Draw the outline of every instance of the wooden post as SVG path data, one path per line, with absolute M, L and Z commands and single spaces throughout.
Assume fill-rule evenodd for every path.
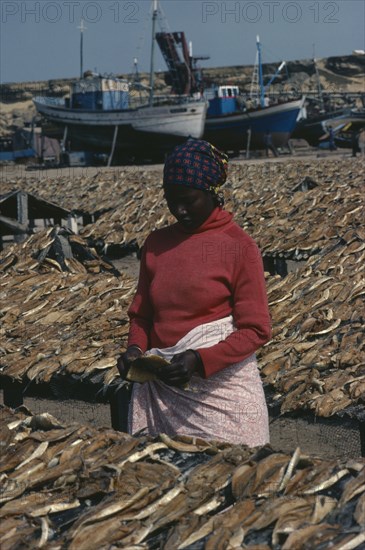
M 63 137 L 61 143 L 61 153 L 64 153 L 66 150 L 66 142 L 68 130 L 68 126 L 66 125 L 64 129 Z
M 275 259 L 275 263 L 276 273 L 283 277 L 287 276 L 288 273 L 286 260 L 284 258 L 280 258 L 280 257 Z
M 112 428 L 118 431 L 127 432 L 128 430 L 128 412 L 131 395 L 131 384 L 128 388 L 124 386 L 115 391 L 111 391 L 110 397 L 109 398 L 111 414 L 111 422 Z
M 365 457 L 365 422 L 363 421 L 364 422 L 359 421 L 360 442 L 361 452 L 361 456 L 364 457 Z
M 249 159 L 250 157 L 250 151 L 251 133 L 251 129 L 250 127 L 247 131 L 248 136 L 247 137 L 247 142 L 246 155 L 246 159 Z
M 25 233 L 28 228 L 29 221 L 28 218 L 28 194 L 22 190 L 17 193 L 17 219 L 18 223 L 25 227 Z M 15 234 L 15 242 L 21 242 L 25 239 L 25 234 Z
M 118 131 L 118 126 L 116 125 L 114 129 L 114 132 L 112 146 L 110 154 L 108 159 L 107 166 L 108 168 L 109 166 L 110 168 L 113 157 L 116 143 L 116 142 Z
M 78 228 L 77 221 L 76 217 L 72 214 L 69 214 L 68 217 L 67 223 L 68 227 L 73 233 L 77 235 L 78 233 Z
M 2 377 L 3 396 L 4 404 L 9 407 L 14 409 L 22 405 L 23 405 L 23 384 L 17 381 L 13 380 L 8 377 Z
M 23 225 L 28 224 L 28 197 L 27 193 L 23 191 L 19 191 L 17 194 L 17 221 L 21 224 Z

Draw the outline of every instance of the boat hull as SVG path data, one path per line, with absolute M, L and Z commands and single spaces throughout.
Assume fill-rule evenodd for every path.
M 316 147 L 321 145 L 323 136 L 328 132 L 328 127 L 331 125 L 335 130 L 343 128 L 350 124 L 350 130 L 360 131 L 361 129 L 365 127 L 365 110 L 359 111 L 343 110 L 319 116 L 311 117 L 303 120 L 298 123 L 293 133 L 292 137 L 298 139 L 303 139 L 307 141 L 309 145 Z M 351 138 L 350 138 L 347 145 L 343 143 L 343 147 L 347 146 L 351 147 Z
M 45 98 L 34 98 L 36 110 L 49 122 L 44 126 L 45 134 L 54 137 L 61 139 L 66 135 L 66 142 L 74 150 L 78 148 L 99 152 L 110 153 L 116 131 L 115 154 L 146 152 L 146 148 L 152 151 L 168 151 L 175 145 L 184 141 L 189 137 L 199 138 L 203 135 L 207 106 L 204 101 L 189 102 L 175 105 L 149 106 L 121 111 L 100 111 L 75 109 L 49 104 Z
M 261 149 L 265 148 L 264 141 L 264 135 L 268 130 L 272 136 L 273 144 L 277 147 L 286 146 L 291 135 L 295 127 L 298 116 L 303 103 L 303 99 L 283 104 L 280 104 L 257 110 L 218 116 L 207 117 L 205 127 L 203 138 L 220 148 L 224 150 L 229 150 L 238 151 L 242 149 L 246 149 L 248 144 L 249 130 L 251 130 L 250 143 L 250 149 Z

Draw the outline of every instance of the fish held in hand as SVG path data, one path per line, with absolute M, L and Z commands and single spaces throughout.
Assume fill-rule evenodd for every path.
M 132 363 L 127 374 L 126 378 L 128 381 L 142 383 L 149 381 L 154 381 L 159 379 L 159 372 L 165 367 L 171 363 L 159 355 L 143 355 L 135 359 Z

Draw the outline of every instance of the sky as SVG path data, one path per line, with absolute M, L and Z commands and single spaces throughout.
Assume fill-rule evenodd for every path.
M 148 71 L 150 66 L 152 1 L 148 0 L 1 0 L 0 43 L 0 83 L 79 77 L 80 72 L 80 24 L 83 18 L 86 29 L 83 34 L 83 70 L 94 70 L 102 74 L 124 74 L 133 72 L 133 60 L 137 57 L 139 72 Z M 184 31 L 188 41 L 192 41 L 194 55 L 209 55 L 211 59 L 201 62 L 202 67 L 216 67 L 254 64 L 256 51 L 256 34 L 260 35 L 264 63 L 350 54 L 356 49 L 365 50 L 365 0 L 287 0 L 218 1 L 194 0 L 160 0 L 162 14 L 156 30 Z M 166 66 L 156 44 L 155 69 L 165 71 Z

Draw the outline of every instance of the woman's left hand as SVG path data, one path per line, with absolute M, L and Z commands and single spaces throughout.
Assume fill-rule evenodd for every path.
M 171 360 L 170 364 L 162 369 L 159 374 L 159 378 L 166 384 L 174 386 L 180 386 L 189 382 L 194 373 L 198 372 L 201 368 L 201 359 L 199 362 L 199 355 L 191 350 L 187 350 L 187 351 L 174 355 Z

